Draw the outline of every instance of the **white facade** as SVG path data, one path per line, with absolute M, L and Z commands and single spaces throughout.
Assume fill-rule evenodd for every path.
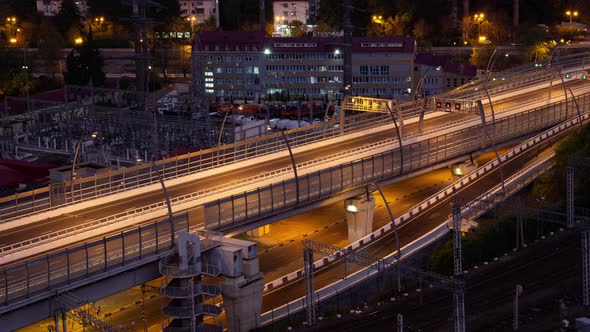
M 190 21 L 193 26 L 197 24 L 202 23 L 206 20 L 211 17 L 217 18 L 217 0 L 179 0 L 180 10 L 180 16 L 188 21 Z
M 290 27 L 294 21 L 299 21 L 305 24 L 307 24 L 310 15 L 309 8 L 309 1 L 295 1 L 275 0 L 273 4 L 274 30 L 275 34 L 283 36 L 291 36 L 289 27 Z
M 54 16 L 58 14 L 61 8 L 63 0 L 37 0 L 36 3 L 37 11 L 41 13 L 44 16 Z M 86 17 L 88 10 L 87 0 L 78 0 L 74 2 L 78 7 L 79 13 L 82 17 Z

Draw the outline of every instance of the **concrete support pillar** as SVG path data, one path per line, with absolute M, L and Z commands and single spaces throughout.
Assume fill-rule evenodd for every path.
M 245 332 L 257 328 L 260 324 L 260 318 L 262 303 L 262 293 L 264 285 L 263 273 L 257 273 L 247 278 L 242 275 L 234 278 L 226 277 L 222 284 L 222 292 L 227 322 L 227 332 Z
M 67 332 L 67 323 L 66 312 L 64 309 L 62 312 L 62 320 L 63 332 Z
M 60 331 L 59 324 L 59 311 L 55 311 L 54 314 L 54 320 L 55 332 L 59 332 Z
M 258 238 L 270 233 L 270 225 L 265 225 L 249 231 L 248 230 L 247 235 L 251 237 Z
M 372 232 L 372 226 L 375 202 L 375 197 L 371 194 L 365 194 L 349 199 L 347 199 L 345 203 L 347 224 L 348 228 L 348 239 L 350 243 L 357 241 Z

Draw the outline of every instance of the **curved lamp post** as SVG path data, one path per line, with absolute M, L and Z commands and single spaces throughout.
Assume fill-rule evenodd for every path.
M 416 88 L 414 92 L 414 100 L 417 100 L 418 97 L 421 93 L 423 85 L 428 73 L 434 67 L 428 67 L 428 68 L 422 76 L 418 83 L 417 82 Z M 426 107 L 426 102 L 425 102 L 420 112 L 419 117 L 419 133 L 423 133 L 423 123 Z M 437 71 L 441 70 L 440 66 L 436 67 Z
M 398 262 L 396 265 L 397 271 L 397 281 L 398 291 L 401 291 L 401 284 L 399 266 L 399 262 L 401 258 L 401 248 L 400 244 L 398 231 L 397 226 L 395 222 L 394 216 L 392 212 L 388 202 L 381 188 L 377 183 L 373 183 L 373 184 L 379 192 L 383 200 L 391 220 L 392 227 L 395 237 L 397 249 L 395 257 Z
M 495 126 L 495 115 L 491 98 L 489 91 L 487 87 L 487 82 L 491 73 L 491 69 L 492 69 L 495 63 L 495 61 L 494 57 L 497 53 L 497 49 L 495 49 L 490 57 L 490 58 L 486 67 L 486 71 L 484 74 L 484 79 L 483 86 L 490 106 L 492 118 L 492 122 Z
M 403 156 L 403 149 L 402 136 L 400 128 L 398 126 L 395 115 L 394 114 L 388 103 L 386 103 L 386 106 L 388 110 L 394 124 L 398 138 L 399 145 L 400 151 L 400 174 L 404 173 L 403 172 L 404 159 Z M 398 110 L 398 114 L 401 119 L 401 111 L 399 105 L 395 99 L 394 98 L 394 103 L 395 103 Z
M 295 178 L 296 190 L 296 206 L 299 206 L 299 195 L 300 191 L 299 184 L 299 180 L 298 176 L 297 169 L 293 153 L 291 148 L 287 137 L 285 134 L 285 130 L 283 128 L 281 131 L 282 137 L 287 147 L 290 157 L 292 164 L 294 174 Z
M 226 111 L 221 125 L 218 137 L 217 146 L 217 162 L 219 165 L 219 160 L 221 149 L 221 143 L 223 134 L 224 126 L 226 122 L 228 116 L 230 112 L 234 113 L 233 112 L 234 109 L 232 104 L 232 108 L 231 106 L 230 110 Z M 238 107 L 241 109 L 242 107 L 243 106 Z
M 173 214 L 170 199 L 162 176 L 159 169 L 157 169 L 157 166 L 154 160 L 152 160 L 152 169 L 155 169 L 155 173 L 157 174 L 159 181 L 162 187 L 166 202 L 168 211 L 168 217 L 170 222 L 171 232 L 171 245 L 173 245 L 175 236 L 175 230 L 173 218 Z
M 569 91 L 576 107 L 577 112 L 579 120 L 580 127 L 582 128 L 583 126 L 582 118 L 579 106 L 577 99 L 573 93 L 572 89 L 570 88 L 568 88 Z
M 485 136 L 490 140 L 492 144 L 492 148 L 494 149 L 495 155 L 499 165 L 499 170 L 501 182 L 502 190 L 503 194 L 505 191 L 505 187 L 503 169 L 502 163 L 496 146 L 495 141 L 489 133 L 487 129 L 487 128 L 484 109 L 481 100 L 478 100 L 477 103 L 480 110 L 482 125 L 482 130 Z

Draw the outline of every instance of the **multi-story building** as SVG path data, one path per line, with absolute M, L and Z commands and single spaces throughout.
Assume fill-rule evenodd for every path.
M 309 16 L 308 22 L 312 24 L 316 24 L 317 19 L 319 15 L 320 4 L 320 0 L 309 0 L 309 12 L 308 16 Z
M 308 23 L 310 14 L 309 7 L 309 1 L 297 0 L 293 0 L 289 1 L 285 0 L 274 0 L 273 3 L 274 27 L 274 34 L 281 36 L 291 36 L 291 26 L 297 21 L 304 24 Z
M 218 0 L 179 0 L 180 10 L 180 16 L 186 19 L 191 22 L 191 25 L 195 25 L 203 22 L 211 17 L 215 18 L 218 22 L 217 12 L 218 4 Z
M 240 101 L 252 101 L 262 96 L 261 71 L 261 65 L 265 32 L 238 32 L 202 31 L 195 38 L 193 45 L 193 86 L 197 94 L 204 94 L 214 95 L 218 100 L 227 101 L 233 100 Z
M 37 11 L 41 13 L 44 16 L 54 16 L 58 14 L 62 6 L 63 0 L 37 0 L 36 3 Z M 88 10 L 88 5 L 86 0 L 78 0 L 74 2 L 78 7 L 79 13 L 82 17 L 86 17 Z
M 202 31 L 195 40 L 193 51 L 194 80 L 196 92 L 212 94 L 219 100 L 251 99 L 278 94 L 302 97 L 309 99 L 322 99 L 331 94 L 337 97 L 343 93 L 343 60 L 342 39 L 333 37 L 266 38 L 263 32 L 208 32 Z M 389 98 L 398 97 L 412 92 L 415 44 L 414 37 L 354 37 L 352 48 L 352 83 L 351 90 L 353 94 Z
M 419 93 L 422 97 L 434 96 L 448 91 L 465 84 L 476 78 L 477 67 L 467 64 L 460 64 L 452 62 L 447 56 L 440 56 L 418 53 L 415 59 L 416 64 L 415 68 L 414 83 L 415 81 L 414 89 L 416 89 L 417 85 L 421 85 Z

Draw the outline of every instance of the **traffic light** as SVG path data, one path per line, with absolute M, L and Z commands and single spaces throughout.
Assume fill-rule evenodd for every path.
M 446 102 L 445 105 L 445 111 L 447 112 L 451 112 L 451 107 L 452 107 L 450 102 Z
M 582 73 L 581 78 L 582 80 L 586 80 L 587 78 L 587 74 L 586 73 Z
M 459 103 L 455 103 L 454 108 L 456 109 L 454 110 L 460 111 L 461 109 L 461 104 Z
M 571 74 L 570 73 L 566 73 L 565 76 L 566 80 L 567 79 L 571 78 Z
M 436 103 L 436 108 L 438 109 L 442 109 L 442 102 L 438 101 Z

